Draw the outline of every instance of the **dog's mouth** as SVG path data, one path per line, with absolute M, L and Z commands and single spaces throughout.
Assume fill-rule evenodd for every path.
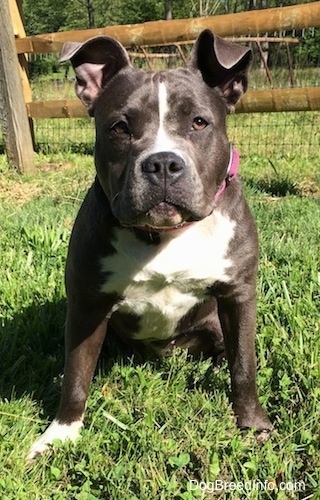
M 167 202 L 161 202 L 149 209 L 147 213 L 140 216 L 133 221 L 124 225 L 133 227 L 150 232 L 159 232 L 159 233 L 179 230 L 192 224 L 197 221 L 194 219 L 182 208 Z
M 160 233 L 171 232 L 179 230 L 187 227 L 195 223 L 195 221 L 191 222 L 183 222 L 180 224 L 173 226 L 155 226 L 147 224 L 146 224 L 142 226 L 135 226 L 138 228 L 145 231 L 155 233 Z

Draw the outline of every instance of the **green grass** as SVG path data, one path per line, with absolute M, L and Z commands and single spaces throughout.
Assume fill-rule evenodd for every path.
M 271 162 L 261 156 L 253 155 L 242 160 L 241 168 L 246 193 L 259 227 L 261 250 L 258 292 L 257 354 L 259 367 L 258 383 L 260 399 L 277 428 L 270 441 L 263 446 L 258 445 L 251 433 L 242 436 L 236 428 L 229 402 L 229 375 L 225 365 L 212 371 L 209 360 L 197 362 L 187 359 L 184 351 L 177 351 L 172 358 L 153 362 L 121 355 L 115 351 L 110 359 L 102 355 L 90 393 L 82 438 L 75 445 L 56 443 L 53 452 L 30 466 L 24 460 L 30 445 L 53 417 L 58 402 L 63 361 L 63 330 L 65 311 L 63 271 L 70 229 L 80 203 L 93 175 L 92 157 L 69 154 L 62 156 L 38 156 L 39 171 L 31 176 L 19 177 L 8 170 L 3 156 L 0 162 L 0 216 L 1 220 L 0 281 L 0 350 L 1 354 L 0 401 L 0 497 L 8 499 L 113 499 L 140 499 L 267 498 L 288 499 L 320 497 L 320 372 L 319 359 L 320 337 L 319 317 L 320 309 L 320 179 L 314 161 L 284 159 Z M 209 492 L 214 480 L 241 482 L 259 480 L 275 487 L 274 491 L 222 491 Z M 280 491 L 279 483 L 305 481 L 305 492 Z M 208 492 L 192 491 L 190 480 L 207 481 Z

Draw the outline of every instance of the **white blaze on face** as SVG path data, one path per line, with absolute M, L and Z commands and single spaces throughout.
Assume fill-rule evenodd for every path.
M 165 82 L 160 81 L 158 89 L 158 96 L 159 118 L 159 125 L 152 153 L 165 152 L 169 151 L 174 152 L 180 156 L 183 157 L 182 151 L 180 149 L 177 143 L 170 135 L 166 129 L 166 118 L 170 110 L 168 101 L 168 97 L 167 88 Z
M 158 93 L 159 111 L 159 129 L 158 133 L 163 133 L 164 131 L 164 121 L 165 117 L 169 110 L 168 100 L 167 99 L 167 91 L 166 86 L 164 82 L 160 82 L 159 85 Z

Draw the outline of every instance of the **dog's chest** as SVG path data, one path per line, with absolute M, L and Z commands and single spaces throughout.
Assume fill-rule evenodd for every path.
M 165 233 L 161 236 L 162 242 L 158 245 L 148 244 L 138 239 L 130 229 L 119 229 L 114 245 L 116 253 L 102 259 L 102 269 L 106 276 L 106 280 L 102 287 L 103 293 L 116 293 L 122 298 L 112 311 L 139 316 L 139 329 L 133 334 L 136 339 L 146 340 L 165 339 L 175 336 L 177 325 L 190 309 L 207 298 L 206 289 L 216 282 L 228 282 L 230 278 L 228 271 L 233 262 L 228 255 L 228 248 L 234 233 L 235 223 L 218 211 L 207 218 L 174 234 Z

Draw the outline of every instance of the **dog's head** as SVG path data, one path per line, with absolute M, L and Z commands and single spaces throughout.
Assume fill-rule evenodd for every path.
M 230 152 L 226 131 L 226 115 L 232 112 L 236 103 L 247 89 L 247 75 L 252 57 L 250 49 L 224 40 L 205 29 L 199 36 L 190 56 L 187 68 L 165 71 L 137 71 L 132 68 L 127 52 L 119 42 L 108 37 L 95 37 L 83 43 L 68 43 L 64 45 L 60 61 L 70 60 L 76 73 L 76 93 L 88 109 L 89 114 L 95 118 L 96 130 L 95 160 L 98 178 L 111 206 L 112 212 L 122 225 L 144 227 L 155 230 L 164 228 L 179 227 L 185 223 L 201 219 L 209 215 L 215 207 L 214 197 L 226 174 Z

